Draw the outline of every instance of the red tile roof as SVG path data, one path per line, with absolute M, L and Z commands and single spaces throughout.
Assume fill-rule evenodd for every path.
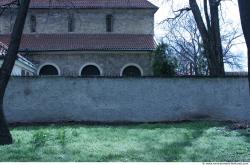
M 138 50 L 143 51 L 143 50 L 147 51 L 154 50 L 156 45 L 155 41 L 152 35 L 136 34 L 23 34 L 22 41 L 20 47 L 20 51 L 56 51 L 63 50 L 61 51 L 78 50 L 115 50 L 119 51 L 128 50 Z M 0 35 L 0 41 L 7 45 L 9 41 L 10 35 Z
M 157 7 L 148 1 L 146 0 L 31 0 L 30 8 L 89 8 L 87 9 L 96 8 L 94 9 L 101 8 L 143 8 L 155 9 L 159 8 Z M 0 6 L 1 6 L 10 2 L 15 1 L 13 0 L 0 0 Z

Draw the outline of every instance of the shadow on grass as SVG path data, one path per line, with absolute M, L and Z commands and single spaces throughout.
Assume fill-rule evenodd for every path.
M 66 123 L 49 123 L 19 124 L 14 124 L 10 125 L 11 130 L 12 129 L 19 130 L 29 129 L 27 130 L 34 130 L 48 128 L 60 129 L 63 127 L 79 128 L 83 127 L 88 128 L 103 128 L 107 127 L 118 128 L 135 128 L 148 129 L 165 128 L 169 128 L 173 127 L 178 128 L 182 128 L 187 126 L 195 128 L 200 127 L 209 127 L 213 126 L 226 125 L 227 122 L 211 121 L 201 120 L 197 120 L 195 121 L 181 121 L 165 122 L 145 123 L 125 123 L 127 122 L 121 123 L 87 123 L 89 122 L 83 123 L 72 122 Z
M 162 162 L 166 161 L 171 162 L 182 161 L 182 156 L 187 152 L 186 148 L 192 147 L 195 141 L 204 135 L 204 132 L 213 127 L 224 126 L 226 123 L 206 121 L 199 121 L 195 122 L 174 123 L 166 124 L 146 124 L 122 126 L 92 126 L 80 125 L 62 126 L 56 125 L 36 127 L 29 127 L 28 131 L 31 137 L 26 137 L 22 134 L 18 134 L 20 141 L 7 149 L 14 154 L 5 155 L 1 160 L 22 161 L 45 161 L 49 160 L 66 161 L 102 161 L 106 162 L 111 161 L 122 161 L 126 162 L 131 161 L 141 161 L 146 162 L 157 161 Z M 80 150 L 85 148 L 84 142 L 79 139 L 84 138 L 89 139 L 95 139 L 95 142 L 94 146 L 103 147 L 103 150 L 99 148 L 97 150 L 102 152 L 94 152 L 91 150 L 96 148 L 94 147 L 85 152 L 86 154 L 81 153 Z M 68 151 L 72 144 L 72 139 L 79 140 L 79 145 L 73 150 L 80 148 L 74 153 Z M 107 148 L 103 145 L 104 143 L 108 144 L 112 147 L 114 143 L 117 143 L 111 151 L 107 152 Z M 116 149 L 116 147 L 123 147 L 126 149 L 122 150 Z M 22 126 L 14 130 L 23 130 Z M 114 139 L 110 140 L 111 137 L 116 137 L 116 142 Z M 126 146 L 131 145 L 131 148 Z
M 127 151 L 122 154 L 121 153 L 117 154 L 110 154 L 102 157 L 101 160 L 102 161 L 140 161 L 149 162 L 153 161 L 164 162 L 176 162 L 181 161 L 181 155 L 186 153 L 185 148 L 188 147 L 192 147 L 194 141 L 198 140 L 201 136 L 202 137 L 204 132 L 208 129 L 214 126 L 213 124 L 204 128 L 204 124 L 203 127 L 194 128 L 192 124 L 190 127 L 184 128 L 188 130 L 188 133 L 186 133 L 180 132 L 181 136 L 181 138 L 176 138 L 176 140 L 172 142 L 166 142 L 160 146 L 156 147 L 154 143 L 146 143 L 146 149 L 144 150 L 131 150 Z M 150 125 L 152 126 L 147 126 L 146 130 L 147 129 L 154 129 L 159 128 L 159 125 L 153 125 L 155 126 Z M 143 129 L 145 129 L 145 126 L 142 126 Z M 182 128 L 184 127 L 179 127 Z
M 243 136 L 244 137 L 245 137 L 247 144 L 248 142 L 250 146 L 250 128 L 247 129 L 242 129 L 237 131 Z
M 16 162 L 23 162 L 34 161 L 38 159 L 38 158 L 37 154 L 33 154 L 35 153 L 34 148 L 29 145 L 25 146 L 25 147 L 18 144 L 14 144 L 11 146 L 5 146 L 8 151 L 8 154 L 4 155 L 1 160 L 1 161 L 5 162 L 9 161 Z
M 159 153 L 163 153 L 165 161 L 175 162 L 176 161 L 180 161 L 182 153 L 183 154 L 185 154 L 185 148 L 187 147 L 191 147 L 193 144 L 193 142 L 200 138 L 206 130 L 207 129 L 211 128 L 209 127 L 202 129 L 193 129 L 193 131 L 191 135 L 186 135 L 182 140 L 178 141 L 168 144 L 164 145 L 163 148 L 158 150 Z

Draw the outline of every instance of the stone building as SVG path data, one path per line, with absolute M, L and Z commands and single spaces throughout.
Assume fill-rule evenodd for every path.
M 96 75 L 107 76 L 148 76 L 152 75 L 152 69 L 153 51 L 156 45 L 154 38 L 154 15 L 158 8 L 146 0 L 31 0 L 30 9 L 27 18 L 23 37 L 20 49 L 20 53 L 37 65 L 37 75 L 90 76 Z M 8 45 L 10 34 L 13 27 L 17 8 L 13 7 L 5 11 L 0 18 L 0 41 Z M 0 5 L 9 1 L 10 0 L 4 0 Z

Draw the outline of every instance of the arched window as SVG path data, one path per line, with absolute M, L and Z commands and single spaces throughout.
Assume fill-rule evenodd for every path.
M 121 75 L 125 77 L 138 77 L 142 76 L 142 71 L 136 66 L 128 66 L 126 67 L 122 70 L 122 74 Z
M 31 15 L 30 20 L 30 28 L 31 32 L 36 32 L 36 17 L 33 15 Z
M 84 67 L 83 68 L 81 71 L 81 76 L 87 77 L 96 76 L 100 76 L 101 74 L 101 72 L 97 66 L 92 65 L 88 65 Z
M 58 70 L 55 66 L 51 65 L 46 65 L 42 67 L 39 72 L 39 75 L 59 75 L 59 71 Z

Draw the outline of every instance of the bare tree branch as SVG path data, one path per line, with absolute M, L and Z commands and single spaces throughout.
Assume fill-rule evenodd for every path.
M 20 6 L 20 1 L 18 0 L 15 0 L 11 1 L 5 4 L 1 5 L 0 6 L 0 16 L 8 9 L 12 8 L 13 7 Z

